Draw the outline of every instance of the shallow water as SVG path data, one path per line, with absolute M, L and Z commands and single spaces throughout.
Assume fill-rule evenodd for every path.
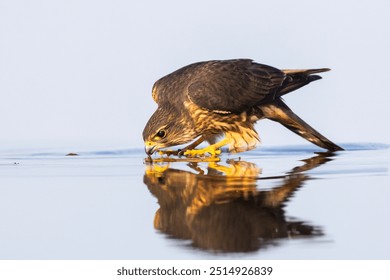
M 47 151 L 0 151 L 0 259 L 215 259 L 222 258 L 277 259 L 390 259 L 389 225 L 390 205 L 390 152 L 387 145 L 373 144 L 345 144 L 346 151 L 333 154 L 321 153 L 314 146 L 264 147 L 238 155 L 224 155 L 220 163 L 207 163 L 189 164 L 181 162 L 149 165 L 144 163 L 144 154 L 141 149 L 108 151 L 80 152 L 78 156 L 64 156 L 69 152 L 60 149 Z

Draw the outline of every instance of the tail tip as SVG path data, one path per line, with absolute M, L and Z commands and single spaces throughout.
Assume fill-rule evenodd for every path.
M 329 151 L 334 152 L 340 151 L 344 151 L 345 149 L 333 143 L 330 144 L 332 145 L 327 145 L 326 149 Z

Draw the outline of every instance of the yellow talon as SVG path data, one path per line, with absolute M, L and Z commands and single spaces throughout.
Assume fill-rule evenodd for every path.
M 209 154 L 212 156 L 215 156 L 221 154 L 221 150 L 217 149 L 214 148 L 216 147 L 210 146 L 203 149 L 195 150 L 196 149 L 190 150 L 188 150 L 184 152 L 184 155 L 189 157 L 204 156 L 208 153 Z
M 225 138 L 219 142 L 211 145 L 205 148 L 197 150 L 193 149 L 190 149 L 184 152 L 184 155 L 188 157 L 204 156 L 207 153 L 214 157 L 217 155 L 221 154 L 221 152 L 220 148 L 224 146 L 225 145 L 229 144 L 229 139 Z

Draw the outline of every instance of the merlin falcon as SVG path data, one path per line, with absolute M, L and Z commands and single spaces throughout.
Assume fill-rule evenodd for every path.
M 155 82 L 152 91 L 152 96 L 158 107 L 145 126 L 143 133 L 146 153 L 150 155 L 157 151 L 161 153 L 168 152 L 160 149 L 193 142 L 184 148 L 178 150 L 177 154 L 192 157 L 208 155 L 214 156 L 220 153 L 220 148 L 228 146 L 228 152 L 241 152 L 253 149 L 261 141 L 254 127 L 257 121 L 265 118 L 278 122 L 290 130 L 316 145 L 330 151 L 344 150 L 326 138 L 310 126 L 294 113 L 282 100 L 282 96 L 301 87 L 321 78 L 317 73 L 329 71 L 329 68 L 296 70 L 282 70 L 266 65 L 257 63 L 249 59 L 235 59 L 233 60 L 217 60 L 194 63 L 177 70 Z M 200 144 L 206 140 L 210 145 L 202 149 L 194 149 Z

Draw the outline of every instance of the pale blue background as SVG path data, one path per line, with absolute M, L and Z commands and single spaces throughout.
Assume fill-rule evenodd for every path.
M 324 79 L 286 97 L 287 103 L 303 118 L 336 143 L 357 142 L 390 142 L 389 121 L 389 99 L 390 1 L 384 1 L 244 1 L 129 1 L 125 0 L 101 1 L 92 0 L 62 1 L 39 0 L 35 1 L 0 0 L 0 143 L 2 147 L 49 146 L 120 147 L 143 146 L 141 134 L 145 123 L 156 107 L 151 98 L 151 88 L 155 80 L 184 65 L 201 60 L 237 58 L 249 58 L 281 68 L 331 67 L 332 71 L 323 75 Z M 302 144 L 306 142 L 279 125 L 264 120 L 257 126 L 264 145 Z
M 389 259 L 389 238 L 389 150 L 380 146 L 346 144 L 366 142 L 390 143 L 389 114 L 390 2 L 385 0 L 355 1 L 244 1 L 184 1 L 76 0 L 70 1 L 38 0 L 32 1 L 0 0 L 0 259 L 196 259 L 200 258 L 343 259 Z M 156 79 L 190 63 L 206 59 L 249 58 L 281 68 L 305 68 L 328 67 L 333 71 L 323 74 L 323 79 L 285 97 L 286 101 L 300 116 L 333 141 L 347 148 L 331 161 L 308 174 L 317 180 L 309 180 L 286 205 L 286 215 L 323 228 L 325 235 L 318 239 L 281 240 L 278 246 L 251 254 L 217 255 L 186 247 L 187 241 L 173 240 L 153 229 L 153 219 L 159 205 L 143 183 L 144 167 L 141 135 L 144 125 L 156 107 L 151 97 L 151 88 Z M 264 146 L 276 146 L 268 156 L 266 147 L 242 155 L 243 159 L 251 161 L 263 169 L 262 176 L 283 175 L 318 149 L 281 126 L 265 120 L 257 125 Z M 67 152 L 80 152 L 80 157 L 64 157 Z M 295 150 L 291 145 L 307 145 Z M 186 167 L 177 163 L 173 168 Z M 291 147 L 283 150 L 279 145 Z

